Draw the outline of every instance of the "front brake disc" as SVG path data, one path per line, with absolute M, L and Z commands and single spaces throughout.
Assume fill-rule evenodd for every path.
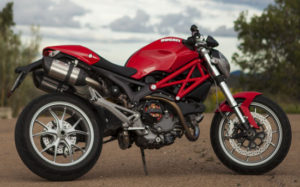
M 244 138 L 242 142 L 235 139 L 229 139 L 230 144 L 235 151 L 242 155 L 247 156 L 257 156 L 266 151 L 270 144 L 272 139 L 272 128 L 268 120 L 262 115 L 257 113 L 251 112 L 255 120 L 256 119 L 263 127 L 263 132 L 264 136 L 262 136 L 261 132 L 257 133 L 255 138 L 254 140 L 258 138 L 262 140 L 261 141 L 259 144 L 256 144 L 256 142 L 254 147 L 253 141 L 249 141 L 249 143 L 246 149 L 245 148 L 242 143 L 245 143 L 243 142 L 247 139 Z M 238 123 L 239 121 L 237 117 L 231 121 L 233 121 L 233 123 Z M 250 146 L 253 148 L 249 149 L 249 147 Z

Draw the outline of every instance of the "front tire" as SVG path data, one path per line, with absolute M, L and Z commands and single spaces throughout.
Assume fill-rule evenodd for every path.
M 211 143 L 214 151 L 222 163 L 229 168 L 241 174 L 261 174 L 269 171 L 273 169 L 283 161 L 287 154 L 291 143 L 291 129 L 289 121 L 283 110 L 276 104 L 262 95 L 255 98 L 250 105 L 249 109 L 254 118 L 259 125 L 259 129 L 256 130 L 256 136 L 249 138 L 237 138 L 233 139 L 231 135 L 239 131 L 237 127 L 239 122 L 236 116 L 233 112 L 228 112 L 223 114 L 219 113 L 216 113 L 213 119 L 210 132 L 211 138 Z
M 72 95 L 62 94 L 47 94 L 36 99 L 26 106 L 22 112 L 17 122 L 15 130 L 15 142 L 18 153 L 25 165 L 33 172 L 39 176 L 48 180 L 61 181 L 73 180 L 85 174 L 94 166 L 100 155 L 102 147 L 102 133 L 96 121 L 94 113 L 86 103 L 79 98 Z

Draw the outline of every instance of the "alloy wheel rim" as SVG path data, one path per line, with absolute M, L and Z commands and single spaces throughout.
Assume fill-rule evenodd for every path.
M 94 130 L 92 124 L 90 120 L 83 110 L 76 106 L 72 104 L 67 102 L 60 101 L 58 102 L 52 102 L 45 105 L 37 110 L 34 115 L 30 123 L 30 128 L 29 132 L 30 140 L 32 146 L 40 158 L 49 163 L 56 166 L 71 166 L 75 165 L 83 160 L 88 156 L 94 142 Z M 47 119 L 48 123 L 43 122 L 38 119 L 42 113 L 44 114 L 48 112 L 51 120 Z M 77 119 L 76 122 L 72 123 L 68 122 L 65 118 L 67 114 L 71 116 L 76 115 Z M 81 142 L 77 141 L 79 135 L 83 136 L 85 141 Z M 61 110 L 63 114 L 58 115 L 59 110 Z M 84 129 L 77 129 L 81 127 Z M 39 132 L 33 132 L 35 131 L 41 131 Z
M 265 119 L 272 119 L 275 124 L 277 128 L 275 131 L 272 127 L 271 132 L 271 141 L 269 136 L 265 136 L 270 139 L 265 141 L 269 141 L 268 146 L 263 148 L 262 150 L 264 150 L 259 154 L 257 153 L 258 149 L 252 151 L 254 152 L 252 153 L 248 150 L 244 151 L 244 153 L 250 153 L 249 155 L 236 155 L 236 153 L 238 153 L 237 149 L 233 147 L 228 147 L 228 144 L 234 145 L 233 144 L 234 140 L 230 139 L 229 140 L 227 145 L 225 142 L 227 138 L 225 137 L 224 132 L 225 118 L 223 117 L 220 123 L 218 131 L 219 140 L 221 147 L 224 152 L 230 159 L 239 164 L 246 166 L 254 166 L 261 165 L 267 162 L 275 156 L 275 155 L 278 151 L 281 145 L 282 141 L 282 129 L 281 124 L 278 118 L 272 110 L 268 107 L 260 103 L 253 102 L 250 106 L 255 108 L 254 115 L 254 119 L 256 115 L 257 117 L 259 116 L 255 114 L 256 112 L 256 108 L 259 108 L 265 111 L 266 113 L 264 116 Z M 262 154 L 266 153 L 270 148 L 274 148 L 273 149 L 266 157 L 262 156 Z M 267 127 L 266 131 L 270 136 L 270 127 Z M 276 139 L 278 139 L 277 140 L 276 144 L 272 142 Z M 255 157 L 257 157 L 257 161 L 253 161 Z M 228 115 L 232 113 L 226 113 L 225 115 L 230 116 Z M 275 132 L 277 135 L 277 137 L 275 137 Z

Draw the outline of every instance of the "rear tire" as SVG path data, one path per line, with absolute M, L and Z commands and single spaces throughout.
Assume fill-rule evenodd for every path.
M 243 140 L 229 139 L 227 145 L 225 136 L 221 134 L 224 132 L 225 134 L 225 125 L 230 123 L 225 123 L 226 121 L 220 113 L 216 113 L 213 119 L 210 132 L 211 139 L 211 143 L 214 151 L 219 159 L 224 165 L 233 170 L 241 174 L 261 174 L 269 171 L 273 169 L 283 161 L 287 154 L 289 150 L 291 142 L 292 135 L 291 134 L 291 129 L 289 121 L 286 115 L 282 109 L 276 104 L 264 96 L 260 95 L 255 98 L 252 102 L 250 106 L 255 108 L 255 114 L 256 112 L 256 107 L 263 107 L 261 110 L 266 109 L 268 114 L 264 113 L 255 115 L 260 119 L 264 119 L 263 116 L 269 121 L 271 119 L 278 123 L 278 144 L 276 145 L 271 141 L 275 141 L 276 131 L 275 129 L 272 129 L 272 139 L 268 146 L 264 147 L 263 146 L 268 143 L 267 138 L 271 136 L 269 128 L 271 123 L 266 121 L 262 120 L 263 122 L 260 128 L 262 128 L 265 135 L 259 147 L 252 149 L 248 148 L 244 150 L 244 144 Z M 264 154 L 270 154 L 269 157 L 260 156 Z M 233 114 L 228 112 L 228 113 L 223 114 L 229 116 Z M 234 141 L 240 141 L 240 143 L 235 144 Z M 255 160 L 256 156 L 258 161 L 251 161 L 251 159 Z M 265 129 L 263 127 L 264 123 L 267 124 Z M 275 151 L 271 152 L 273 146 Z M 234 145 L 233 148 L 228 145 Z M 265 152 L 260 153 L 263 149 Z M 267 153 L 269 149 L 270 153 Z M 256 155 L 254 156 L 248 156 L 250 155 Z
M 34 100 L 25 107 L 18 120 L 15 129 L 15 142 L 18 153 L 25 165 L 33 172 L 39 176 L 46 179 L 56 181 L 64 181 L 73 180 L 80 177 L 89 171 L 94 166 L 100 155 L 102 147 L 102 132 L 96 121 L 94 113 L 86 103 L 79 98 L 72 95 L 62 94 L 47 94 Z M 39 116 L 35 119 L 32 119 L 46 106 L 50 106 L 44 109 L 46 113 L 56 107 L 63 107 L 67 114 L 68 113 L 75 112 L 71 115 L 78 115 L 78 125 L 73 124 L 67 120 L 61 124 L 63 130 L 59 131 L 58 126 L 55 120 L 45 123 L 39 127 L 33 125 L 39 125 L 36 120 Z M 52 142 L 54 146 L 44 151 L 40 149 L 46 149 L 44 145 L 39 146 L 37 142 L 41 143 L 42 137 L 46 137 L 45 142 L 50 146 Z M 38 133 L 34 134 L 32 132 L 34 128 L 40 128 L 41 133 L 48 132 L 48 127 L 51 133 L 38 137 Z M 81 140 L 79 136 L 87 136 Z M 42 119 L 48 120 L 48 117 L 43 117 Z M 80 147 L 83 143 L 86 147 Z M 40 141 L 35 141 L 37 140 L 34 138 L 41 139 Z M 73 126 L 75 130 L 71 132 Z M 54 145 L 54 141 L 59 143 Z M 78 160 L 74 157 L 78 155 Z M 83 128 L 84 130 L 78 129 L 79 128 Z M 63 117 L 61 119 L 63 122 Z M 51 127 L 49 128 L 49 123 Z

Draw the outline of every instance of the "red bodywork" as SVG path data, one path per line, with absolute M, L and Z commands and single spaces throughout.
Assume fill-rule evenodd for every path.
M 86 63 L 90 65 L 92 65 L 99 61 L 100 59 L 100 58 L 96 53 L 85 47 L 78 45 L 62 45 L 60 46 L 50 46 L 43 49 L 43 54 L 48 53 L 48 51 L 55 51 L 57 50 L 63 53 L 73 56 Z
M 132 55 L 125 66 L 137 69 L 137 73 L 132 76 L 131 78 L 140 79 L 154 71 L 173 72 L 177 69 L 181 67 L 191 61 L 198 58 L 199 54 L 195 51 L 191 50 L 182 44 L 182 39 L 174 37 L 167 37 L 155 41 L 142 48 Z
M 155 41 L 144 47 L 131 56 L 126 65 L 126 67 L 130 67 L 136 69 L 138 72 L 130 77 L 140 79 L 154 71 L 160 71 L 170 73 L 172 73 L 154 85 L 156 89 L 176 85 L 180 85 L 180 88 L 175 98 L 182 98 L 210 77 L 202 63 L 204 61 L 199 59 L 199 54 L 195 51 L 188 48 L 182 44 L 182 39 L 174 37 L 166 37 Z M 73 56 L 86 63 L 92 65 L 100 60 L 100 57 L 92 51 L 82 46 L 76 45 L 65 45 L 61 46 L 51 46 L 44 49 L 43 54 L 47 56 L 53 51 L 57 50 L 63 53 Z M 186 78 L 182 80 L 171 81 L 186 70 L 190 70 Z M 191 78 L 193 72 L 198 70 L 201 76 Z M 188 83 L 192 83 L 187 87 L 186 87 Z
M 263 93 L 255 92 L 241 92 L 236 94 L 233 97 L 236 99 L 241 98 L 239 99 L 244 99 L 244 100 L 240 107 L 243 113 L 248 119 L 248 120 L 252 127 L 257 128 L 259 128 L 257 124 L 254 119 L 249 110 L 249 107 L 254 98 Z M 225 102 L 222 102 L 218 109 L 214 112 L 231 112 L 233 111 L 228 104 L 224 101 Z

